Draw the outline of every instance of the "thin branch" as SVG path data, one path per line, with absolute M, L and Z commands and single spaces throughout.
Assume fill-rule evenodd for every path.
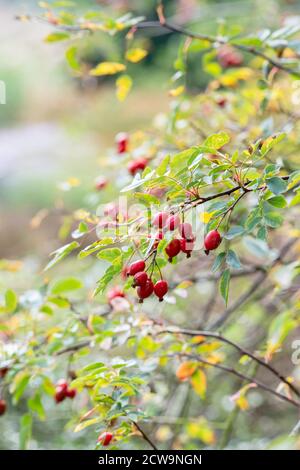
M 295 400 L 284 395 L 274 390 L 270 387 L 261 382 L 234 369 L 230 367 L 224 365 L 213 363 L 204 359 L 201 357 L 194 354 L 184 353 L 176 353 L 176 356 L 190 358 L 209 366 L 222 370 L 238 377 L 250 383 L 255 383 L 257 387 L 269 392 L 280 399 L 287 402 L 300 409 L 300 402 L 295 401 Z
M 233 313 L 245 303 L 261 285 L 266 279 L 268 277 L 269 271 L 272 268 L 278 263 L 293 246 L 298 240 L 297 238 L 293 238 L 286 243 L 282 248 L 278 255 L 268 267 L 265 271 L 261 272 L 250 286 L 230 307 L 228 307 L 218 319 L 217 321 L 210 325 L 210 329 L 215 329 L 221 326 L 229 317 Z
M 137 29 L 150 28 L 148 27 L 155 28 L 159 27 L 167 29 L 168 31 L 176 33 L 195 39 L 203 40 L 216 45 L 229 45 L 239 50 L 261 58 L 267 61 L 271 65 L 287 73 L 291 74 L 295 76 L 300 77 L 300 72 L 286 66 L 279 61 L 260 50 L 253 47 L 240 44 L 233 43 L 229 40 L 223 37 L 216 37 L 209 35 L 198 33 L 192 32 L 178 25 L 172 24 L 167 21 L 154 21 L 152 22 L 142 22 L 137 25 Z
M 167 333 L 172 334 L 181 334 L 189 336 L 201 336 L 209 338 L 214 338 L 235 348 L 242 355 L 246 355 L 263 367 L 269 370 L 273 374 L 281 381 L 285 383 L 300 399 L 300 393 L 296 387 L 291 383 L 278 371 L 271 365 L 253 353 L 217 332 L 215 332 L 204 330 L 199 330 L 179 329 L 167 329 L 159 331 L 158 335 Z
M 157 451 L 159 449 L 156 446 L 149 437 L 140 426 L 136 421 L 132 421 L 132 422 L 141 434 L 144 439 L 153 449 Z

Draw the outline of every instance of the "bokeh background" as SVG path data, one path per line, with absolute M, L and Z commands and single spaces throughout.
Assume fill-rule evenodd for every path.
M 99 175 L 105 175 L 114 182 L 115 177 L 107 163 L 107 152 L 114 144 L 116 132 L 147 128 L 158 113 L 167 111 L 169 102 L 167 90 L 173 62 L 176 56 L 178 37 L 167 34 L 147 38 L 150 53 L 146 60 L 135 66 L 135 86 L 124 104 L 116 100 L 113 79 L 85 80 L 72 77 L 64 57 L 65 44 L 61 43 L 47 44 L 42 40 L 51 31 L 51 27 L 38 21 L 19 22 L 15 15 L 38 13 L 37 1 L 0 0 L 0 79 L 6 83 L 6 104 L 0 106 L 0 260 L 22 260 L 24 269 L 18 274 L 0 270 L 0 290 L 6 289 L 14 275 L 14 287 L 21 290 L 34 285 L 51 251 L 61 245 L 58 235 L 62 210 L 87 207 L 100 197 L 94 190 L 94 180 Z M 214 32 L 223 19 L 232 24 L 238 24 L 246 30 L 280 26 L 283 16 L 289 14 L 300 15 L 300 1 L 249 0 L 215 1 L 201 0 L 165 1 L 168 15 L 180 22 L 196 23 L 206 32 Z M 31 448 L 94 448 L 94 438 L 89 440 L 89 433 L 74 435 L 71 430 L 60 431 L 71 416 L 71 409 L 62 412 L 54 410 L 46 425 L 42 423 L 35 424 Z M 117 10 L 128 9 L 154 20 L 155 0 L 125 0 L 87 1 L 76 0 L 77 10 L 110 5 Z M 0 420 L 0 448 L 17 448 L 19 415 L 23 412 L 22 404 L 4 420 Z M 87 62 L 96 63 L 109 58 L 116 44 L 104 36 L 100 44 L 88 38 L 83 53 Z M 204 87 L 207 79 L 201 70 L 200 63 L 191 63 L 189 85 L 192 92 Z M 115 195 L 113 187 L 104 193 L 107 201 Z M 247 421 L 242 419 L 241 432 L 247 434 Z M 263 426 L 276 426 L 276 418 Z M 61 269 L 67 271 L 73 268 L 66 263 Z M 263 446 L 263 441 L 250 444 Z

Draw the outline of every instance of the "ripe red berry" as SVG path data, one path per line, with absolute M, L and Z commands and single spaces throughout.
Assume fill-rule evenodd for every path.
M 7 405 L 6 406 L 6 401 L 4 399 L 0 399 L 0 416 L 4 415 L 6 411 Z
M 133 286 L 134 287 L 140 286 L 144 286 L 147 282 L 149 278 L 148 277 L 147 273 L 143 271 L 141 271 L 134 275 Z
M 167 245 L 165 250 L 167 255 L 168 255 L 169 261 L 170 263 L 174 257 L 178 255 L 181 249 L 181 245 L 180 240 L 175 238 L 176 239 L 171 240 L 168 245 Z
M 154 287 L 153 283 L 151 279 L 148 279 L 145 285 L 137 287 L 137 294 L 139 298 L 139 303 L 143 303 L 143 299 L 148 298 L 153 293 Z
M 63 401 L 66 397 L 67 390 L 64 389 L 59 387 L 56 387 L 55 399 L 56 403 L 59 403 Z
M 128 146 L 128 134 L 124 132 L 120 132 L 122 133 L 117 134 L 116 138 L 117 148 L 117 152 L 120 154 L 127 152 Z
M 223 68 L 234 67 L 240 66 L 241 65 L 243 61 L 243 57 L 241 54 L 231 47 L 227 45 L 226 45 L 219 49 L 217 57 L 218 57 L 219 62 Z
M 137 172 L 142 171 L 146 168 L 148 161 L 146 158 L 138 158 L 140 159 L 133 160 L 129 162 L 128 166 L 128 170 L 131 175 L 134 176 Z
M 164 300 L 163 299 L 164 295 L 166 295 L 168 291 L 168 282 L 164 280 L 159 280 L 154 286 L 154 294 L 158 297 L 160 302 Z
M 98 177 L 95 182 L 95 189 L 100 191 L 100 190 L 104 189 L 107 185 L 108 184 L 108 180 L 106 178 L 102 177 Z
M 112 300 L 118 297 L 125 297 L 125 294 L 119 287 L 115 286 L 108 291 L 107 295 L 107 299 L 110 304 Z
M 77 393 L 76 389 L 72 388 L 68 388 L 66 392 L 66 397 L 71 398 L 69 399 L 74 399 Z
M 225 97 L 222 97 L 218 98 L 216 102 L 219 107 L 224 108 L 227 103 L 227 99 Z
M 192 252 L 194 248 L 194 242 L 183 238 L 180 240 L 181 246 L 181 251 L 187 255 L 187 258 L 190 258 Z
M 68 387 L 68 383 L 65 379 L 61 379 L 57 382 L 56 387 L 56 389 L 60 389 L 66 391 Z
M 145 270 L 146 264 L 144 260 L 140 260 L 133 262 L 128 268 L 128 275 L 134 276 L 136 274 Z
M 193 226 L 189 223 L 186 222 L 179 225 L 179 232 L 182 237 L 183 238 L 187 240 L 193 240 L 194 238 L 192 227 Z
M 154 217 L 152 221 L 152 225 L 160 229 L 164 228 L 169 217 L 169 214 L 166 212 L 161 212 L 157 214 Z
M 215 250 L 220 244 L 222 240 L 220 233 L 216 230 L 211 230 L 206 236 L 204 242 L 204 244 L 206 252 L 208 252 L 212 250 Z
M 108 446 L 113 438 L 113 434 L 109 432 L 104 432 L 100 435 L 99 435 L 98 439 L 97 439 L 99 443 L 100 443 L 104 446 Z
M 177 215 L 171 215 L 167 220 L 165 225 L 168 230 L 173 231 L 178 228 L 178 227 L 180 224 L 180 217 Z

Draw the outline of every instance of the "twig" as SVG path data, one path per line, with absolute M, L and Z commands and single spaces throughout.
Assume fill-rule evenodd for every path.
M 141 434 L 146 442 L 155 450 L 159 450 L 158 449 L 156 446 L 136 421 L 132 421 L 132 422 Z
M 300 393 L 296 387 L 291 383 L 279 372 L 275 368 L 253 353 L 217 332 L 215 332 L 204 330 L 175 329 L 174 329 L 166 329 L 158 332 L 157 335 L 164 334 L 181 334 L 189 336 L 200 336 L 217 339 L 222 342 L 227 344 L 235 348 L 242 355 L 246 355 L 263 367 L 267 369 L 276 376 L 279 380 L 283 382 L 300 398 Z
M 210 325 L 210 329 L 214 330 L 222 325 L 228 319 L 230 315 L 243 305 L 261 285 L 267 278 L 269 273 L 269 269 L 273 268 L 285 255 L 299 239 L 293 238 L 286 243 L 283 247 L 278 255 L 264 272 L 261 272 L 247 290 L 228 308 L 224 312 L 218 319 L 217 321 Z
M 300 409 L 300 402 L 295 401 L 295 400 L 284 395 L 274 390 L 270 387 L 261 382 L 238 371 L 237 370 L 227 366 L 211 362 L 206 360 L 199 356 L 193 354 L 185 353 L 176 353 L 176 356 L 190 358 L 209 366 L 222 370 L 238 377 L 250 383 L 255 383 L 257 387 L 269 392 L 270 393 L 284 401 L 285 401 Z

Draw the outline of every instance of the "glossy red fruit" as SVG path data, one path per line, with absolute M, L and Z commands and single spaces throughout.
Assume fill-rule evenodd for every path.
M 65 400 L 66 396 L 67 390 L 64 389 L 59 387 L 56 387 L 56 390 L 54 398 L 55 398 L 56 403 L 59 403 Z
M 128 275 L 133 276 L 136 274 L 145 270 L 146 264 L 144 260 L 140 260 L 133 262 L 128 268 Z
M 6 411 L 7 405 L 5 400 L 4 399 L 0 399 L 0 416 L 4 415 Z
M 68 387 L 68 383 L 65 379 L 61 379 L 57 382 L 56 387 L 56 389 L 60 389 L 66 391 Z
M 225 97 L 221 97 L 219 98 L 218 98 L 216 102 L 219 107 L 223 108 L 225 107 L 227 103 L 227 99 Z
M 208 252 L 212 250 L 215 250 L 220 244 L 222 240 L 220 233 L 216 230 L 211 230 L 206 236 L 204 242 L 204 244 L 206 252 Z
M 108 182 L 108 180 L 106 178 L 102 177 L 98 177 L 95 182 L 95 189 L 99 191 L 103 189 L 107 186 Z
M 148 163 L 148 160 L 145 158 L 141 158 L 134 160 L 130 161 L 127 168 L 128 168 L 129 173 L 133 176 L 138 172 L 141 171 L 143 171 L 146 167 Z
M 166 212 L 161 212 L 157 214 L 154 217 L 152 221 L 152 225 L 160 229 L 164 228 L 169 217 L 169 214 Z
M 112 300 L 118 297 L 125 297 L 125 294 L 119 287 L 115 286 L 108 291 L 107 295 L 107 299 L 110 304 Z
M 177 229 L 180 224 L 181 221 L 179 216 L 177 215 L 172 215 L 167 219 L 166 223 L 166 227 L 168 230 L 173 231 Z
M 168 282 L 164 280 L 159 280 L 154 286 L 154 294 L 158 297 L 160 302 L 163 301 L 163 297 L 167 294 L 168 290 Z
M 190 258 L 192 252 L 194 248 L 194 242 L 183 238 L 180 240 L 181 246 L 181 251 L 187 255 L 187 258 Z
M 143 301 L 146 297 L 147 298 L 152 295 L 154 288 L 153 282 L 149 279 L 148 279 L 145 285 L 137 287 L 137 294 L 139 298 L 139 303 L 143 303 Z
M 179 225 L 179 232 L 182 238 L 186 239 L 187 240 L 193 240 L 194 238 L 192 227 L 193 226 L 189 223 L 186 222 Z
M 181 244 L 179 239 L 172 239 L 166 247 L 165 251 L 168 256 L 169 260 L 170 263 L 174 257 L 178 255 L 181 249 Z
M 146 285 L 147 282 L 149 278 L 146 272 L 142 271 L 143 272 L 137 272 L 139 273 L 135 274 L 133 282 L 133 287 L 142 286 Z
M 9 368 L 7 367 L 3 367 L 1 368 L 0 369 L 0 378 L 4 378 L 9 370 Z
M 128 134 L 124 132 L 120 132 L 122 133 L 117 134 L 116 139 L 117 148 L 117 152 L 120 154 L 127 152 L 128 147 L 128 143 L 129 139 L 128 138 Z
M 104 446 L 108 446 L 113 438 L 113 434 L 109 432 L 104 432 L 100 435 L 99 435 L 98 439 L 97 439 L 99 443 L 100 443 Z
M 69 399 L 74 399 L 77 393 L 76 389 L 72 388 L 68 388 L 66 392 L 66 397 L 71 398 Z

